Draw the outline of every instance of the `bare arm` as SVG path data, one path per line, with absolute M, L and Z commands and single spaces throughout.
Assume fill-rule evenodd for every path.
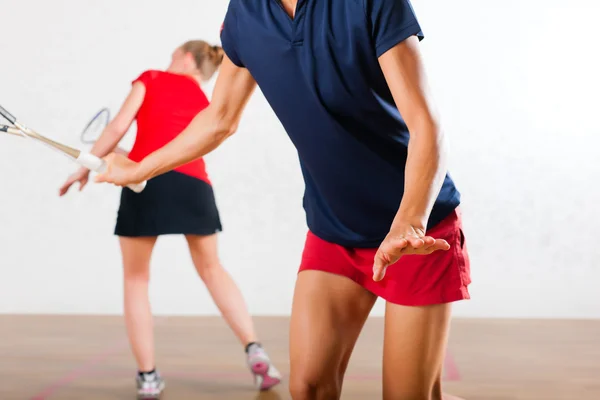
M 433 112 L 433 106 L 427 90 L 425 77 L 418 48 L 418 38 L 410 37 L 381 55 L 379 61 L 395 102 L 408 127 L 410 135 L 405 173 L 405 185 L 403 198 L 389 233 L 380 246 L 374 258 L 373 279 L 378 282 L 384 278 L 387 267 L 392 265 L 404 255 L 411 254 L 429 254 L 435 251 L 450 249 L 446 240 L 425 236 L 429 215 L 443 183 L 446 173 L 446 164 L 443 137 Z
M 143 102 L 146 91 L 144 84 L 140 82 L 134 83 L 130 92 L 117 114 L 106 127 L 91 149 L 91 153 L 99 157 L 103 157 L 115 150 L 118 144 L 129 129 L 135 118 Z
M 396 104 L 409 129 L 410 137 L 405 174 L 405 186 L 404 195 L 398 212 L 394 221 L 394 225 L 402 226 L 409 225 L 424 233 L 431 210 L 443 183 L 446 173 L 446 160 L 443 136 L 433 112 L 433 106 L 427 88 L 425 75 L 421 61 L 417 37 L 412 37 L 397 45 L 378 58 Z
M 133 86 L 129 94 L 115 118 L 108 124 L 92 148 L 91 153 L 99 157 L 103 157 L 113 151 L 126 155 L 126 152 L 120 149 L 115 149 L 120 141 L 127 132 L 144 100 L 146 90 L 144 84 L 140 82 L 136 82 Z M 79 182 L 81 191 L 84 188 L 88 181 L 90 170 L 84 167 L 80 167 L 76 172 L 69 176 L 65 183 L 59 188 L 59 195 L 64 196 L 75 182 Z
M 211 104 L 196 116 L 185 130 L 167 145 L 151 154 L 140 163 L 136 175 L 138 181 L 149 179 L 205 155 L 218 147 L 221 143 L 235 132 L 240 121 L 243 110 L 256 86 L 256 82 L 247 69 L 237 67 L 225 55 L 215 87 Z

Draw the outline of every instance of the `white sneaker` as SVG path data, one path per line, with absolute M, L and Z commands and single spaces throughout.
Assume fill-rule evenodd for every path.
M 138 399 L 158 399 L 165 387 L 165 383 L 158 372 L 155 372 L 148 374 L 145 373 L 141 374 L 138 373 L 136 378 L 137 386 L 137 391 Z
M 267 390 L 281 382 L 281 375 L 277 369 L 272 364 L 265 350 L 259 344 L 252 344 L 248 350 L 247 357 L 247 363 L 254 377 L 256 387 L 260 390 Z

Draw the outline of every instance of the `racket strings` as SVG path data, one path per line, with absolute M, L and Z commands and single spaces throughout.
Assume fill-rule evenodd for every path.
M 103 108 L 90 120 L 82 132 L 80 138 L 81 142 L 85 144 L 94 144 L 98 139 L 108 124 L 110 119 L 110 112 L 107 108 Z

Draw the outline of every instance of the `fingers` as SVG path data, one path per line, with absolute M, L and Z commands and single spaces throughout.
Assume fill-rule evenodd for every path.
M 433 252 L 436 251 L 446 251 L 450 249 L 450 246 L 446 240 L 440 239 L 434 239 L 433 244 L 427 247 L 426 250 L 428 254 Z
M 94 181 L 96 183 L 113 183 L 111 179 L 110 180 L 110 175 L 112 168 L 113 163 L 116 155 L 114 153 L 110 153 L 105 157 L 103 159 L 106 164 L 106 170 L 103 172 L 95 176 Z
M 439 248 L 439 250 L 443 250 L 446 251 L 450 249 L 451 247 L 449 243 L 445 240 L 441 239 L 437 239 L 436 242 L 436 244 Z
M 86 185 L 88 183 L 88 179 L 87 177 L 83 178 L 80 179 L 75 176 L 72 176 L 68 178 L 68 180 L 60 187 L 59 192 L 59 196 L 64 196 L 69 190 L 74 183 L 79 182 L 79 191 L 83 190 L 83 189 Z
M 434 247 L 432 248 L 438 249 L 441 245 L 435 238 L 428 236 L 423 237 L 411 236 L 406 236 L 408 237 L 393 238 L 386 241 L 386 249 L 388 253 L 400 255 L 410 253 L 410 254 L 414 253 L 414 250 L 424 250 Z M 442 240 L 442 242 L 447 243 Z
M 86 185 L 87 185 L 88 181 L 88 179 L 84 179 L 80 181 L 79 191 L 81 192 Z
M 405 249 L 410 248 L 411 245 L 409 240 L 404 237 L 393 237 L 385 240 L 381 245 L 375 256 L 373 270 L 373 280 L 377 282 L 381 281 L 384 277 L 388 266 L 394 264 L 403 254 Z
M 112 183 L 109 178 L 110 164 L 107 164 L 107 169 L 102 173 L 97 174 L 94 178 L 94 182 L 97 183 L 103 183 L 110 182 Z
M 415 249 L 419 249 L 425 246 L 425 241 L 421 238 L 414 236 L 409 236 L 406 238 L 408 242 L 409 246 Z
M 385 276 L 386 271 L 389 266 L 396 263 L 403 255 L 425 255 L 430 254 L 436 251 L 446 251 L 450 249 L 450 246 L 446 240 L 442 239 L 438 239 L 428 236 L 420 238 L 416 237 L 404 237 L 388 238 L 383 242 L 375 255 L 373 269 L 373 280 L 377 282 L 381 281 Z
M 65 183 L 60 187 L 59 192 L 59 196 L 64 196 L 68 191 L 72 185 L 75 181 L 76 180 L 71 177 L 69 177 Z
M 384 256 L 384 255 L 380 249 L 375 256 L 373 270 L 373 280 L 377 282 L 381 281 L 384 278 L 388 263 Z
M 108 178 L 106 175 L 106 173 L 101 173 L 103 174 L 99 174 L 94 177 L 94 182 L 97 183 L 103 183 L 108 182 Z
M 430 254 L 436 251 L 446 251 L 450 249 L 450 246 L 446 240 L 430 238 L 431 240 L 425 242 L 432 243 L 428 246 L 417 249 L 407 249 L 407 254 Z
M 387 239 L 383 242 L 375 256 L 373 270 L 373 280 L 378 282 L 384 278 L 386 270 L 388 266 L 395 263 L 402 255 L 404 249 L 410 246 L 408 239 L 401 237 Z
M 424 236 L 426 237 L 420 238 L 422 239 L 424 243 L 424 247 L 429 247 L 435 244 L 436 241 L 437 240 L 432 237 L 428 236 Z
M 385 240 L 382 244 L 381 248 L 385 253 L 392 254 L 396 254 L 394 253 L 400 254 L 402 250 L 410 246 L 411 245 L 408 239 L 404 237 L 396 237 L 398 238 L 393 238 Z

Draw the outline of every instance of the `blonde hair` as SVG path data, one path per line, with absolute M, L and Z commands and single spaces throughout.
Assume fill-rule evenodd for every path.
M 204 79 L 208 80 L 213 76 L 221 64 L 224 56 L 224 52 L 221 46 L 213 46 L 202 40 L 192 40 L 182 44 L 181 49 L 186 53 L 190 53 L 193 57 L 197 67 Z

